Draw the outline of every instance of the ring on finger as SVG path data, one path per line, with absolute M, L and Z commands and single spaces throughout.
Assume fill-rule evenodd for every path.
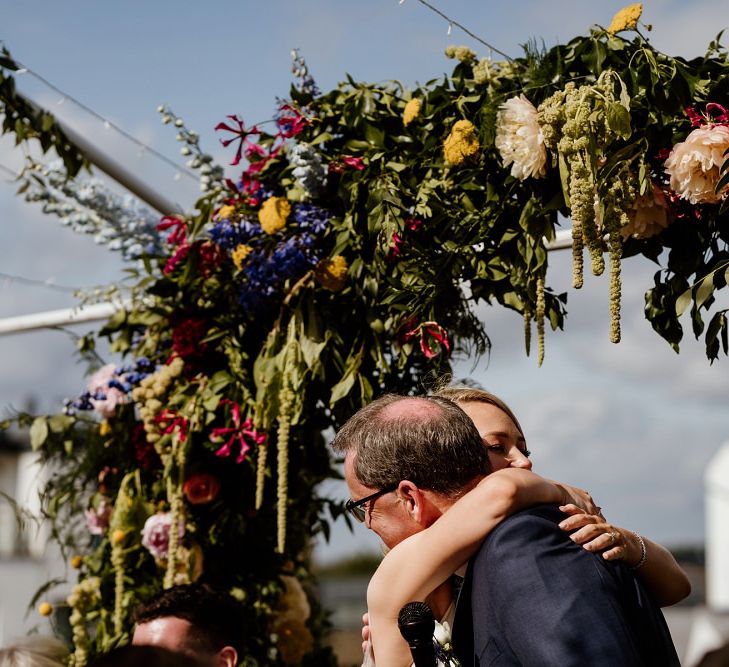
M 616 533 L 611 531 L 609 534 L 611 539 L 611 544 L 615 544 L 617 540 L 617 536 Z

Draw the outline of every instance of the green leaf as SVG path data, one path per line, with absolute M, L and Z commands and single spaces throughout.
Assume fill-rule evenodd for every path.
M 75 421 L 74 417 L 62 414 L 57 414 L 48 418 L 48 426 L 53 433 L 62 433 L 68 429 Z
M 330 405 L 333 405 L 347 395 L 353 387 L 358 374 L 355 370 L 347 373 L 332 389 L 330 400 Z
M 686 290 L 677 298 L 675 306 L 676 315 L 679 317 L 681 316 L 692 302 L 692 287 L 690 287 Z
M 714 273 L 712 272 L 702 280 L 696 291 L 695 296 L 696 307 L 699 308 L 712 296 L 714 289 L 713 277 Z
M 33 422 L 29 431 L 31 447 L 34 451 L 39 449 L 45 442 L 48 436 L 49 432 L 47 419 L 44 417 L 36 417 Z
M 624 139 L 628 139 L 632 132 L 630 120 L 630 113 L 621 103 L 610 103 L 606 109 L 606 116 L 608 127 L 619 136 Z

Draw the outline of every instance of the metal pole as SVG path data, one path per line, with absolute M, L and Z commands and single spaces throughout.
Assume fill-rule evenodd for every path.
M 123 302 L 92 304 L 88 306 L 62 309 L 0 319 L 0 335 L 6 335 L 31 331 L 41 329 L 71 325 L 108 319 L 119 310 L 130 306 L 131 301 L 121 301 Z
M 68 124 L 54 116 L 56 123 L 87 160 L 144 202 L 163 215 L 173 215 L 182 211 L 180 206 L 161 195 L 115 160 L 101 150 L 84 136 L 72 128 Z M 26 97 L 26 101 L 37 111 L 44 111 L 50 114 L 35 102 Z

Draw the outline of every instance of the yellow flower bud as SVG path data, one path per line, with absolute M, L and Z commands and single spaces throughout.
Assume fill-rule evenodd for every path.
M 285 225 L 287 219 L 291 212 L 291 205 L 285 198 L 279 197 L 271 197 L 263 203 L 258 214 L 259 221 L 264 231 L 268 234 L 273 234 L 282 229 Z
M 105 419 L 100 422 L 99 427 L 99 433 L 101 437 L 105 437 L 111 433 L 111 424 Z
M 117 529 L 113 531 L 111 537 L 111 541 L 114 546 L 117 546 L 122 544 L 126 537 L 126 531 L 121 529 Z
M 317 280 L 324 288 L 330 291 L 335 292 L 341 291 L 346 284 L 348 267 L 347 263 L 343 256 L 338 255 L 333 258 L 322 260 L 317 266 L 314 273 Z
M 636 28 L 642 12 L 642 3 L 635 3 L 624 7 L 615 14 L 607 31 L 609 34 L 614 35 L 621 31 L 632 30 Z
M 74 555 L 71 559 L 70 563 L 71 565 L 74 569 L 78 569 L 82 566 L 83 562 L 83 557 L 79 555 Z
M 219 219 L 229 219 L 235 212 L 235 207 L 230 205 L 225 205 L 220 208 L 217 215 Z
M 422 106 L 420 100 L 415 98 L 408 101 L 404 109 L 403 116 L 403 125 L 406 127 L 417 118 L 420 114 Z
M 237 269 L 241 269 L 244 262 L 247 257 L 252 251 L 251 246 L 244 244 L 239 244 L 232 253 L 231 256 L 235 265 Z
M 481 148 L 474 125 L 469 120 L 459 120 L 453 126 L 449 135 L 444 142 L 444 156 L 446 161 L 452 165 L 460 165 L 468 158 L 475 156 Z
M 47 602 L 42 602 L 38 608 L 38 613 L 42 616 L 50 616 L 53 612 L 53 607 L 51 603 Z

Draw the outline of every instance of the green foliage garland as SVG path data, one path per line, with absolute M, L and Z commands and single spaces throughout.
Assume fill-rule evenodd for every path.
M 539 364 L 544 356 L 545 321 L 555 330 L 563 326 L 566 298 L 547 287 L 547 249 L 562 215 L 573 217 L 575 284 L 582 283 L 582 244 L 587 245 L 594 271 L 602 272 L 606 247 L 610 254 L 611 339 L 619 340 L 620 258 L 638 253 L 663 264 L 646 296 L 646 314 L 655 330 L 678 350 L 681 312 L 689 307 L 696 337 L 727 278 L 729 231 L 723 217 L 726 161 L 709 175 L 713 189 L 700 200 L 666 173 L 665 158 L 697 129 L 723 137 L 729 116 L 717 103 L 726 97 L 729 65 L 725 49 L 714 41 L 705 57 L 688 62 L 659 53 L 640 35 L 629 41 L 595 27 L 588 36 L 507 63 L 480 59 L 464 46 L 449 53 L 458 60 L 452 75 L 410 91 L 397 84 L 377 85 L 348 81 L 321 96 L 309 86 L 293 88 L 270 133 L 231 117 L 219 127 L 240 160 L 248 160 L 239 183 L 214 181 L 191 217 L 163 219 L 169 251 L 164 259 L 148 257 L 136 280 L 134 305 L 114 315 L 100 333 L 128 363 L 93 376 L 88 392 L 68 405 L 67 414 L 21 419 L 51 473 L 44 504 L 61 544 L 83 555 L 78 584 L 70 599 L 77 667 L 95 653 L 129 639 L 132 607 L 162 587 L 199 578 L 227 590 L 245 604 L 247 664 L 333 664 L 321 641 L 326 624 L 311 595 L 308 561 L 312 537 L 328 534 L 328 522 L 342 513 L 341 504 L 321 496 L 316 487 L 335 472 L 322 436 L 380 393 L 423 391 L 423 378 L 447 371 L 452 350 L 482 353 L 488 349 L 488 336 L 473 312 L 478 303 L 500 304 L 522 314 L 528 351 L 532 320 L 536 321 Z M 713 360 L 727 350 L 726 311 L 719 310 L 706 328 L 707 355 Z M 306 624 L 287 625 L 296 606 L 306 606 Z M 517 128 L 527 128 L 535 151 L 519 143 Z M 94 360 L 94 337 L 85 337 L 80 351 Z

